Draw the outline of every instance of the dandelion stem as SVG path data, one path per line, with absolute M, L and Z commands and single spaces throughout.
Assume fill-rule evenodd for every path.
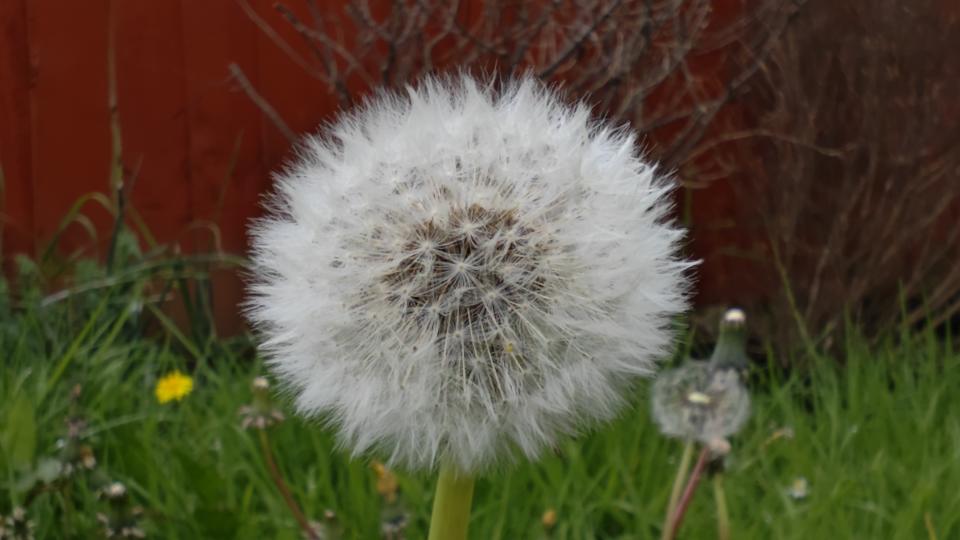
M 466 540 L 474 485 L 474 478 L 457 470 L 454 466 L 445 463 L 441 466 L 438 480 L 431 518 L 429 534 L 429 540 Z
M 730 526 L 728 510 L 723 484 L 723 472 L 717 472 L 713 477 L 713 481 L 714 495 L 716 503 L 717 520 L 718 536 L 718 540 L 730 540 Z
M 289 508 L 295 519 L 307 538 L 311 540 L 319 540 L 319 537 L 310 525 L 306 517 L 294 499 L 274 459 L 266 431 L 265 429 L 258 429 L 259 439 L 261 448 L 272 479 L 280 492 L 286 504 Z
M 669 500 L 662 530 L 661 540 L 666 540 L 668 536 L 669 532 L 672 528 L 672 524 L 671 520 L 676 508 L 678 502 L 691 465 L 693 455 L 694 445 L 693 441 L 688 440 L 685 444 L 682 456 L 673 485 Z
M 937 536 L 930 512 L 928 511 L 924 513 L 924 521 L 925 525 L 928 535 L 929 540 L 937 540 Z
M 710 451 L 706 445 L 702 450 L 679 502 L 670 523 L 670 527 L 668 530 L 667 540 L 673 540 L 680 528 L 684 516 L 689 506 L 695 491 L 706 467 Z

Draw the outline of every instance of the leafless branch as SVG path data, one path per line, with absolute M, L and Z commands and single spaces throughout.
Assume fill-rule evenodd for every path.
M 238 65 L 232 62 L 228 68 L 232 78 L 237 82 L 241 89 L 258 107 L 284 136 L 292 145 L 296 140 L 296 135 L 287 125 L 269 102 L 260 95 Z

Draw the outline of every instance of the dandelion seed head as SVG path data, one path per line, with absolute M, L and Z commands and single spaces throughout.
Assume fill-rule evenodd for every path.
M 690 361 L 678 368 L 658 375 L 652 394 L 654 420 L 666 436 L 698 441 L 708 445 L 714 445 L 739 431 L 749 417 L 750 407 L 749 395 L 737 372 L 731 369 L 714 369 L 705 362 Z
M 689 263 L 679 258 L 677 244 L 683 233 L 668 221 L 670 183 L 639 157 L 631 134 L 592 120 L 586 106 L 565 106 L 555 93 L 529 78 L 496 85 L 458 76 L 443 80 L 428 79 L 403 94 L 382 93 L 302 145 L 298 160 L 281 173 L 268 215 L 253 230 L 254 279 L 248 313 L 263 335 L 269 364 L 294 393 L 301 413 L 320 415 L 336 428 L 342 444 L 356 454 L 378 450 L 391 464 L 431 469 L 444 459 L 471 473 L 517 452 L 532 457 L 591 423 L 611 418 L 620 406 L 627 381 L 652 373 L 672 339 L 671 318 L 685 308 Z

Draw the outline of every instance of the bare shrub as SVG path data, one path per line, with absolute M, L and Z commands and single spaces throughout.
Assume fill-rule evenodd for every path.
M 745 218 L 758 220 L 768 238 L 770 268 L 780 279 L 781 288 L 759 309 L 766 312 L 764 331 L 773 342 L 831 348 L 847 320 L 875 338 L 900 324 L 912 327 L 923 324 L 940 325 L 960 311 L 960 91 L 960 24 L 948 16 L 947 3 L 930 1 L 862 0 L 851 2 L 812 2 L 773 49 L 756 102 L 763 111 L 755 129 L 766 139 L 743 149 L 762 158 L 758 161 L 745 154 L 741 165 L 754 164 L 753 180 L 743 193 L 752 203 L 740 206 Z
M 630 123 L 656 158 L 677 171 L 687 187 L 696 188 L 734 175 L 741 198 L 737 224 L 757 232 L 765 243 L 757 280 L 780 284 L 751 309 L 764 337 L 786 350 L 801 344 L 830 347 L 848 319 L 875 336 L 897 324 L 941 323 L 960 311 L 960 232 L 956 226 L 960 193 L 960 124 L 955 96 L 960 94 L 957 57 L 946 51 L 960 50 L 957 21 L 948 17 L 946 3 L 927 0 L 906 4 L 888 0 L 826 1 L 744 0 L 737 10 L 717 14 L 713 0 L 591 0 L 515 1 L 402 0 L 395 3 L 353 0 L 332 11 L 315 0 L 275 5 L 297 36 L 269 25 L 245 0 L 237 0 L 253 21 L 289 56 L 347 106 L 376 86 L 397 87 L 429 72 L 456 66 L 490 72 L 532 71 L 545 81 L 562 83 L 572 96 L 585 98 L 606 116 Z M 282 121 L 235 66 L 234 79 L 283 130 Z M 742 118 L 724 119 L 725 106 L 733 102 L 753 114 L 745 130 Z M 711 150 L 732 143 L 740 158 L 732 163 Z
M 275 4 L 302 42 L 290 43 L 244 0 L 237 0 L 250 17 L 293 60 L 337 96 L 344 107 L 374 87 L 396 87 L 432 71 L 453 67 L 504 73 L 529 70 L 545 81 L 562 83 L 572 97 L 585 98 L 609 118 L 628 122 L 645 140 L 656 158 L 670 168 L 681 168 L 694 148 L 704 140 L 712 121 L 760 67 L 771 45 L 804 0 L 744 0 L 739 4 L 730 3 L 725 12 L 717 14 L 713 0 L 491 0 L 468 2 L 461 0 L 402 0 L 394 2 L 351 0 L 338 11 L 320 7 L 318 0 L 302 0 L 293 5 Z M 691 175 L 684 178 L 692 185 L 703 181 Z M 241 84 L 250 95 L 257 96 L 249 84 Z

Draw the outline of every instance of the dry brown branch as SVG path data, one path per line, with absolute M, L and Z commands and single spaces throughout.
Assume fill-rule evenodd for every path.
M 284 136 L 292 145 L 296 140 L 296 135 L 287 125 L 269 102 L 262 97 L 257 91 L 239 66 L 235 63 L 231 63 L 228 68 L 231 76 L 241 89 L 258 107 Z
M 745 218 L 754 218 L 769 237 L 775 266 L 782 267 L 782 291 L 763 307 L 769 315 L 768 334 L 775 342 L 790 344 L 808 328 L 815 346 L 831 346 L 849 321 L 873 337 L 899 325 L 941 324 L 960 314 L 960 107 L 954 97 L 960 94 L 960 59 L 946 52 L 960 49 L 960 26 L 932 2 L 917 2 L 909 9 L 894 0 L 859 1 L 841 4 L 820 4 L 804 13 L 773 52 L 761 94 L 768 105 L 756 128 L 779 135 L 746 146 L 742 163 L 758 163 L 746 195 L 754 204 L 742 207 Z M 763 156 L 762 161 L 751 160 L 746 154 Z M 796 316 L 796 325 L 782 324 Z
M 689 153 L 706 139 L 709 127 L 723 107 L 735 98 L 762 65 L 768 50 L 803 2 L 790 0 L 745 0 L 740 14 L 716 13 L 711 0 L 544 0 L 540 1 L 492 0 L 468 2 L 441 0 L 402 0 L 397 2 L 353 0 L 336 9 L 321 10 L 313 0 L 275 6 L 305 43 L 299 49 L 287 42 L 242 0 L 237 0 L 251 18 L 278 47 L 337 96 L 341 106 L 347 106 L 373 87 L 398 87 L 433 71 L 455 68 L 499 73 L 532 72 L 550 83 L 561 83 L 573 98 L 584 98 L 611 119 L 630 123 L 667 168 L 677 168 L 687 160 Z
M 767 313 L 766 335 L 786 348 L 804 340 L 827 346 L 848 317 L 873 332 L 898 324 L 948 320 L 960 307 L 960 229 L 955 224 L 960 208 L 960 112 L 953 96 L 960 95 L 958 58 L 944 51 L 960 50 L 957 21 L 943 17 L 934 2 L 899 3 L 894 0 L 858 0 L 840 3 L 798 0 L 744 0 L 740 14 L 717 13 L 712 0 L 486 0 L 479 2 L 439 0 L 352 0 L 336 10 L 321 10 L 315 0 L 276 6 L 303 43 L 289 44 L 256 13 L 250 16 L 278 46 L 348 106 L 373 87 L 399 87 L 428 73 L 452 68 L 501 73 L 531 71 L 550 83 L 561 83 L 573 98 L 585 99 L 610 119 L 629 123 L 666 168 L 692 172 L 681 179 L 690 188 L 748 170 L 753 181 L 741 186 L 745 202 L 740 220 L 751 219 L 769 243 L 764 258 L 769 276 L 782 276 L 784 289 L 753 308 Z M 735 102 L 751 111 L 753 122 L 724 124 L 724 110 Z M 278 124 L 271 106 L 238 79 L 257 104 Z M 744 150 L 736 163 L 716 152 L 720 145 Z M 738 99 L 750 89 L 749 101 Z

